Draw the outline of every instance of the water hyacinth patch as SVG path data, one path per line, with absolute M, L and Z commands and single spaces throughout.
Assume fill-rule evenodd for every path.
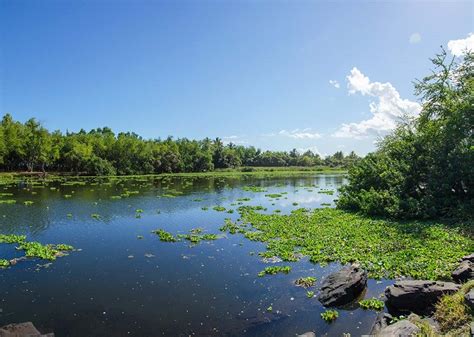
M 0 234 L 0 243 L 11 244 L 19 244 L 16 248 L 17 250 L 21 250 L 25 252 L 25 257 L 32 258 L 37 258 L 54 261 L 57 257 L 65 255 L 67 251 L 70 251 L 74 249 L 72 246 L 64 244 L 50 244 L 44 245 L 38 242 L 30 242 L 26 240 L 26 236 L 22 235 L 6 234 Z M 8 260 L 0 259 L 0 267 L 4 268 L 9 266 L 10 262 Z
M 214 210 L 219 212 L 223 212 L 226 211 L 226 208 L 222 206 L 214 206 L 213 209 Z
M 469 225 L 448 226 L 441 223 L 425 222 L 400 222 L 369 218 L 357 214 L 329 208 L 312 210 L 300 209 L 293 211 L 290 215 L 268 214 L 257 212 L 251 208 L 238 208 L 242 219 L 233 225 L 225 224 L 235 233 L 243 232 L 246 237 L 252 240 L 261 241 L 267 243 L 267 251 L 259 255 L 266 257 L 278 256 L 286 261 L 295 261 L 297 253 L 308 256 L 313 263 L 325 263 L 336 261 L 343 263 L 358 262 L 367 270 L 371 278 L 393 278 L 407 276 L 417 279 L 449 279 L 451 272 L 457 265 L 459 258 L 474 251 L 474 240 L 467 235 L 463 235 L 463 229 L 467 229 Z
M 176 238 L 170 233 L 162 229 L 158 229 L 151 232 L 159 236 L 160 240 L 160 241 L 167 242 L 175 242 L 179 240 Z
M 380 300 L 375 298 L 370 298 L 372 299 L 365 299 L 359 302 L 360 307 L 363 309 L 368 310 L 372 310 L 379 311 L 383 309 L 385 305 L 383 301 Z
M 338 312 L 335 310 L 326 310 L 325 312 L 321 313 L 321 318 L 327 322 L 331 322 L 337 319 L 339 316 Z
M 307 277 L 303 277 L 299 278 L 295 281 L 295 285 L 300 286 L 306 288 L 311 287 L 315 285 L 316 279 L 317 278 L 309 276 Z
M 271 267 L 267 267 L 263 270 L 258 273 L 258 277 L 262 277 L 266 275 L 274 275 L 280 273 L 288 274 L 291 271 L 291 267 L 289 266 L 269 266 Z

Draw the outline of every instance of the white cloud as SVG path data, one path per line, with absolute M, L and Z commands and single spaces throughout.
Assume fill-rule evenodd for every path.
M 417 103 L 406 99 L 402 99 L 396 89 L 389 83 L 371 82 L 370 79 L 354 67 L 351 72 L 347 77 L 349 94 L 354 94 L 358 93 L 376 98 L 369 105 L 369 109 L 372 114 L 372 118 L 359 122 L 345 123 L 331 136 L 342 138 L 354 138 L 359 139 L 371 136 L 383 135 L 394 129 L 402 117 L 411 117 L 416 116 L 420 112 L 421 106 Z
M 300 154 L 304 154 L 305 152 L 310 151 L 314 154 L 317 154 L 323 157 L 326 156 L 322 154 L 316 146 L 311 146 L 313 147 L 303 148 L 298 148 L 297 150 Z
M 450 52 L 455 56 L 461 56 L 467 51 L 465 50 L 474 51 L 474 33 L 470 33 L 467 38 L 463 39 L 453 40 L 448 41 L 447 45 Z
M 329 83 L 333 86 L 338 89 L 340 88 L 340 85 L 338 81 L 336 80 L 329 80 Z
M 416 32 L 412 34 L 411 34 L 409 38 L 409 42 L 412 44 L 416 44 L 420 42 L 421 40 L 421 34 Z
M 318 139 L 322 137 L 319 133 L 311 132 L 310 128 L 299 130 L 301 129 L 295 129 L 291 131 L 283 130 L 279 131 L 278 134 L 279 135 L 285 136 L 296 139 Z
M 224 145 L 227 145 L 231 143 L 237 145 L 243 145 L 248 144 L 248 141 L 247 141 L 242 138 L 246 136 L 242 135 L 244 136 L 230 135 L 232 136 L 228 136 L 222 137 L 222 141 Z

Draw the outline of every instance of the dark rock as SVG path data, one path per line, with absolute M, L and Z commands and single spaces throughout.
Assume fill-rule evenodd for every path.
M 0 337 L 54 337 L 54 333 L 46 334 L 41 334 L 35 327 L 32 322 L 25 322 L 23 323 L 9 324 L 4 326 L 0 328 Z
M 346 304 L 354 300 L 365 289 L 367 282 L 367 272 L 360 268 L 360 265 L 351 265 L 345 266 L 340 270 L 328 276 L 323 282 L 321 288 L 321 292 L 318 297 L 319 301 L 325 306 L 338 306 Z
M 474 288 L 472 288 L 469 292 L 465 294 L 465 300 L 467 305 L 473 310 L 474 310 Z
M 389 325 L 393 318 L 393 316 L 387 313 L 383 312 L 382 312 L 378 314 L 376 319 L 372 326 L 370 334 L 372 335 L 376 335 L 377 334 Z
M 469 261 L 474 263 L 474 253 L 471 254 L 466 256 L 465 256 L 461 258 L 460 262 L 465 261 Z
M 462 261 L 458 267 L 452 272 L 452 277 L 457 283 L 461 283 L 474 279 L 474 262 L 471 262 L 471 261 L 467 259 Z
M 414 324 L 408 320 L 402 320 L 397 322 L 382 329 L 376 336 L 397 337 L 411 337 L 415 335 L 420 332 L 420 328 L 419 328 Z
M 460 286 L 451 282 L 428 281 L 418 280 L 407 280 L 405 281 L 398 281 L 393 285 L 386 288 L 385 292 L 387 309 L 388 308 L 391 313 L 399 314 L 412 312 L 423 315 L 427 315 L 432 313 L 434 309 L 434 306 L 443 295 L 451 294 L 459 290 Z

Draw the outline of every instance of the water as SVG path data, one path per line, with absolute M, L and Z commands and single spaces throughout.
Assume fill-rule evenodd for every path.
M 337 264 L 321 267 L 304 260 L 291 264 L 293 269 L 288 275 L 257 277 L 258 272 L 269 265 L 260 260 L 257 253 L 265 250 L 264 244 L 247 240 L 240 235 L 227 235 L 217 240 L 192 246 L 187 242 L 166 243 L 159 240 L 152 230 L 162 228 L 174 234 L 186 234 L 193 228 L 202 227 L 205 233 L 218 233 L 226 218 L 238 219 L 238 213 L 217 212 L 211 208 L 217 205 L 236 210 L 238 198 L 252 198 L 244 205 L 261 205 L 267 207 L 269 212 L 279 209 L 284 214 L 301 207 L 316 208 L 327 202 L 334 206 L 335 195 L 316 193 L 321 189 L 337 189 L 345 180 L 340 174 L 284 178 L 220 178 L 165 178 L 89 179 L 77 184 L 54 181 L 39 185 L 24 183 L 0 187 L 0 193 L 13 193 L 14 205 L 0 205 L 0 233 L 26 234 L 28 239 L 45 243 L 67 243 L 79 249 L 68 256 L 59 258 L 48 267 L 39 266 L 46 261 L 28 260 L 0 272 L 0 287 L 2 291 L 0 306 L 0 325 L 15 322 L 31 321 L 43 332 L 55 331 L 56 336 L 210 336 L 291 336 L 313 330 L 319 335 L 339 336 L 346 332 L 356 336 L 368 333 L 377 313 L 352 306 L 339 311 L 339 318 L 330 325 L 319 318 L 324 309 L 316 298 L 307 299 L 305 289 L 293 285 L 294 280 L 303 276 L 316 276 L 318 286 L 322 278 L 338 268 Z M 378 282 L 370 279 L 366 296 L 378 296 L 390 281 Z M 0 245 L 0 258 L 10 258 L 21 255 L 12 245 Z M 243 186 L 263 186 L 268 192 L 260 193 L 243 190 Z M 269 198 L 265 194 L 288 192 L 277 200 Z M 135 192 L 126 198 L 111 199 L 125 191 Z M 32 206 L 24 206 L 23 201 L 33 201 Z M 167 194 L 178 195 L 174 198 L 160 197 Z M 142 209 L 141 218 L 136 217 L 137 209 Z M 99 219 L 92 218 L 91 214 L 99 214 Z

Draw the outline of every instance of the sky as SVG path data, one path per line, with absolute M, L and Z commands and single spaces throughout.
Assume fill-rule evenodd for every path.
M 460 57 L 467 47 L 474 48 L 474 2 L 470 1 L 279 1 L 275 0 L 187 1 L 35 0 L 0 0 L 0 114 L 9 113 L 22 122 L 34 117 L 50 130 L 75 131 L 107 126 L 117 132 L 132 131 L 146 138 L 184 137 L 195 139 L 220 137 L 227 142 L 274 150 L 309 149 L 323 155 L 340 151 L 364 154 L 375 149 L 375 141 L 394 128 L 401 115 L 417 115 L 421 107 L 413 92 L 413 81 L 429 74 L 431 68 L 430 59 L 444 47 L 452 57 Z

